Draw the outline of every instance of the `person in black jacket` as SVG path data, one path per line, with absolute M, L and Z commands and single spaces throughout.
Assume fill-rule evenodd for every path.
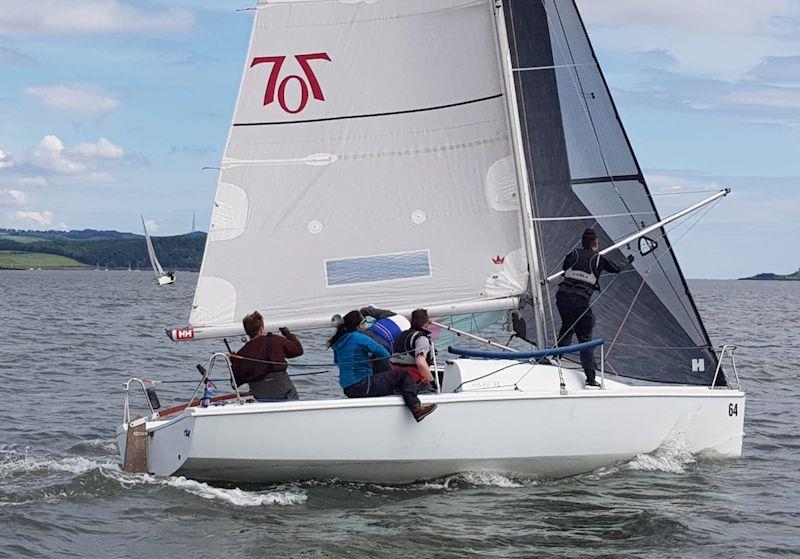
M 564 278 L 556 294 L 556 304 L 561 320 L 561 326 L 558 338 L 558 347 L 571 345 L 573 332 L 577 335 L 578 344 L 591 341 L 595 319 L 591 309 L 591 300 L 595 291 L 600 291 L 599 280 L 601 272 L 617 273 L 629 268 L 634 256 L 629 254 L 626 261 L 614 263 L 598 253 L 599 247 L 597 235 L 592 228 L 584 230 L 581 241 L 582 248 L 574 250 L 566 255 L 563 265 Z M 581 363 L 586 376 L 586 386 L 600 387 L 595 378 L 595 365 L 593 348 L 580 351 Z

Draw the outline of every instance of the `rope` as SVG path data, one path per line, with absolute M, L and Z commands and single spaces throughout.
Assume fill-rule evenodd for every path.
M 227 354 L 228 358 L 253 362 L 262 364 L 290 366 L 303 368 L 331 366 L 352 365 L 376 362 L 396 356 L 405 355 L 416 351 L 413 349 L 408 351 L 392 353 L 389 357 L 377 358 L 349 362 L 331 363 L 291 363 L 284 361 L 277 362 L 252 358 L 238 355 L 234 353 Z
M 647 280 L 649 269 L 642 278 L 642 281 L 622 321 L 621 322 L 619 327 L 613 338 L 608 350 L 606 351 L 605 356 L 606 360 L 607 360 L 631 312 Z

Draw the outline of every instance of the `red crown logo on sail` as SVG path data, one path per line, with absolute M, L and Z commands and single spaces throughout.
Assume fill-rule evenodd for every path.
M 503 264 L 504 262 L 504 257 L 502 257 L 499 255 L 495 256 L 497 257 L 492 258 L 492 262 L 497 265 Z

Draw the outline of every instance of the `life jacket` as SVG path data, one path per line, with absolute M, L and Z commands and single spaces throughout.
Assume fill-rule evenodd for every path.
M 393 349 L 392 363 L 403 366 L 415 366 L 415 345 L 420 336 L 429 337 L 430 333 L 426 330 L 418 330 L 414 328 L 401 332 L 395 341 Z M 433 364 L 432 350 L 426 356 L 426 360 L 429 365 Z
M 576 255 L 575 262 L 568 268 L 564 271 L 564 281 L 561 283 L 569 286 L 583 286 L 588 287 L 593 290 L 599 290 L 600 262 L 600 255 L 590 249 L 575 249 L 572 254 Z

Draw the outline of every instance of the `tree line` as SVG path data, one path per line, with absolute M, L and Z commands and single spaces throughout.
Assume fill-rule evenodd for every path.
M 22 252 L 35 252 L 61 255 L 91 266 L 114 268 L 149 268 L 150 264 L 144 237 L 128 233 L 107 232 L 29 232 L 4 230 L 0 236 L 0 250 L 10 250 Z M 167 237 L 151 237 L 158 258 L 162 265 L 166 269 L 199 270 L 204 250 L 206 234 L 202 232 L 194 232 L 189 234 Z M 9 235 L 31 237 L 30 242 L 19 242 L 8 238 Z

